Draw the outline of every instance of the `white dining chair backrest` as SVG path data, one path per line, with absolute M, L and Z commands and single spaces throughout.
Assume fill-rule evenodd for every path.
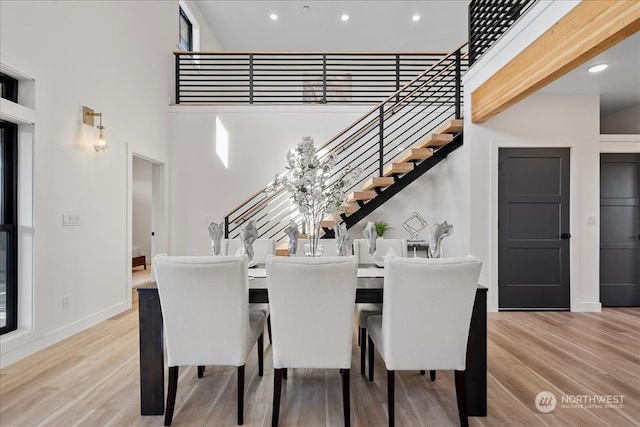
M 385 258 L 385 279 L 384 283 L 381 340 L 377 348 L 383 356 L 389 370 L 424 369 L 424 360 L 428 361 L 428 369 L 447 369 L 464 370 L 466 350 L 472 311 L 482 262 L 473 256 L 435 259 L 390 257 Z
M 191 365 L 224 365 L 241 366 L 254 343 L 250 336 L 248 292 L 248 269 L 246 256 L 174 256 L 158 255 L 153 259 L 153 263 L 164 322 L 168 362 L 169 366 Z
M 256 239 L 253 244 L 254 253 L 254 257 L 252 261 L 258 264 L 264 264 L 266 259 L 267 255 L 275 255 L 276 244 L 275 239 L 268 239 L 264 238 L 262 239 Z M 241 244 L 240 239 L 230 239 L 226 241 L 226 255 L 232 256 L 239 255 L 238 252 Z
M 354 239 L 353 244 L 353 249 L 354 255 L 358 261 L 359 264 L 370 264 L 376 261 L 382 261 L 384 257 L 391 248 L 397 256 L 403 257 L 407 257 L 407 243 L 406 239 L 382 239 L 378 238 L 376 241 L 376 250 L 372 257 L 369 253 L 368 244 L 368 239 Z
M 357 265 L 354 257 L 283 257 L 269 256 L 266 263 L 266 272 L 271 313 L 273 360 L 274 368 L 332 368 L 349 369 L 351 364 L 353 317 L 357 276 Z
M 319 239 L 319 244 L 323 246 L 323 252 L 321 256 L 326 257 L 333 257 L 337 256 L 336 245 L 335 239 Z M 304 245 L 308 243 L 308 239 L 298 239 L 298 243 L 297 250 L 296 254 L 290 255 L 296 257 L 303 257 L 307 256 L 304 250 Z

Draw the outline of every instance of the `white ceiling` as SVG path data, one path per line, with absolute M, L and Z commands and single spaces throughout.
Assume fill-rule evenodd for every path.
M 268 1 L 242 0 L 223 1 L 210 0 L 195 0 L 211 27 L 223 50 L 262 51 L 338 51 L 371 52 L 451 51 L 467 40 L 467 0 L 374 1 L 302 0 Z M 541 93 L 599 93 L 601 97 L 601 116 L 640 104 L 640 32 L 581 66 L 542 89 Z M 610 67 L 597 75 L 586 72 L 588 66 L 606 61 Z M 422 17 L 416 23 L 411 19 L 415 13 Z M 345 23 L 339 18 L 346 13 L 350 19 Z M 272 12 L 278 15 L 277 22 L 270 19 Z

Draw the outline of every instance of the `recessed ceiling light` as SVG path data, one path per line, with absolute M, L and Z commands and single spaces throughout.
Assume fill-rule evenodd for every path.
M 274 21 L 276 21 L 278 19 L 278 15 L 274 13 L 271 13 L 270 15 L 270 19 Z
M 341 17 L 341 19 L 344 23 L 345 22 L 349 20 L 349 15 L 345 14 L 344 13 Z
M 420 16 L 419 14 L 415 14 L 412 16 L 412 20 L 415 22 L 416 22 L 420 20 Z
M 600 64 L 592 66 L 587 70 L 591 73 L 596 73 L 605 70 L 608 66 L 608 64 Z

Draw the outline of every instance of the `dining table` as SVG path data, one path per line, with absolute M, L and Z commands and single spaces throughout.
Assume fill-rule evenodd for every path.
M 164 376 L 165 372 L 162 311 L 156 283 L 152 283 L 138 288 L 140 381 L 141 415 L 162 415 L 164 411 Z M 465 371 L 467 407 L 469 416 L 486 416 L 487 412 L 487 314 L 486 305 L 488 288 L 478 284 L 473 308 L 468 339 Z M 355 303 L 383 303 L 384 269 L 373 265 L 360 265 L 358 269 Z M 268 303 L 266 271 L 261 265 L 249 269 L 249 287 L 248 298 L 250 303 Z

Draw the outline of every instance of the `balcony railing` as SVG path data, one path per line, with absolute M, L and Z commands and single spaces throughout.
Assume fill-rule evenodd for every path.
M 278 53 L 216 52 L 175 52 L 175 104 L 319 104 L 377 104 L 413 80 L 416 76 L 440 61 L 447 53 L 298 53 L 292 52 Z
M 537 0 L 472 0 L 469 5 L 469 63 L 471 65 L 501 37 Z

